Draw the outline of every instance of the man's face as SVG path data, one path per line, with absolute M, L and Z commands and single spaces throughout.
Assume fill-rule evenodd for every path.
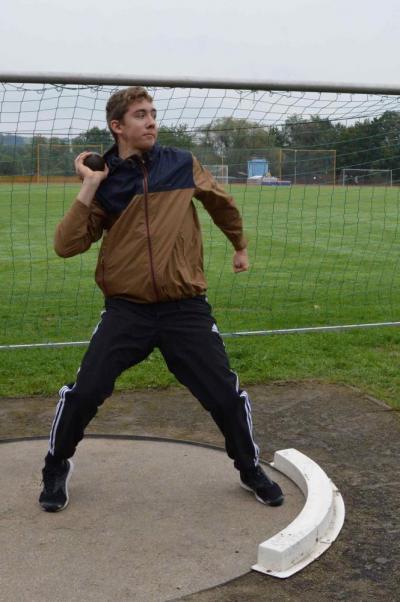
M 118 136 L 118 141 L 124 143 L 133 149 L 143 152 L 150 150 L 156 142 L 157 136 L 156 110 L 150 101 L 144 99 L 133 102 L 121 120 L 113 120 L 110 124 L 113 130 Z

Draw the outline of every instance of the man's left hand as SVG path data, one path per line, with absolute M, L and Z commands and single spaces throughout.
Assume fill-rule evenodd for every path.
M 235 251 L 233 258 L 233 271 L 236 273 L 246 271 L 249 269 L 249 261 L 247 249 L 244 249 Z

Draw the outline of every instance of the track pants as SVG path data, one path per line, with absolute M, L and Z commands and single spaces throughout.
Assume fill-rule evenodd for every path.
M 238 470 L 246 470 L 258 464 L 259 449 L 254 441 L 250 401 L 246 392 L 240 389 L 237 376 L 230 368 L 225 348 L 205 297 L 200 296 L 189 299 L 151 304 L 139 304 L 116 298 L 106 299 L 104 311 L 84 356 L 75 384 L 62 387 L 50 435 L 49 451 L 47 461 L 57 461 L 71 457 L 75 452 L 77 445 L 84 435 L 85 428 L 97 413 L 97 409 L 112 392 L 117 378 L 124 370 L 144 360 L 156 347 L 160 349 L 169 369 L 181 383 L 187 387 L 211 415 L 225 438 L 226 451 Z

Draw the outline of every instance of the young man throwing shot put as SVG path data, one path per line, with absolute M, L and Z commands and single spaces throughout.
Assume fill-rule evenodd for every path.
M 238 378 L 231 370 L 224 346 L 205 295 L 207 286 L 203 270 L 202 237 L 193 198 L 198 199 L 233 245 L 233 271 L 240 272 L 248 269 L 248 258 L 240 214 L 234 202 L 190 152 L 157 145 L 156 111 L 150 95 L 143 87 L 131 87 L 117 92 L 110 97 L 106 109 L 107 123 L 117 143 L 105 154 L 106 165 L 103 171 L 93 171 L 83 163 L 90 153 L 82 153 L 75 160 L 76 171 L 83 182 L 78 196 L 58 226 L 55 235 L 55 251 L 62 257 L 69 257 L 87 251 L 92 243 L 102 238 L 95 279 L 105 296 L 105 308 L 85 354 L 74 384 L 62 386 L 50 436 L 49 448 L 43 470 L 43 489 L 38 500 L 43 509 L 50 512 L 61 511 L 68 503 L 68 483 L 73 467 L 71 459 L 87 425 L 96 414 L 97 409 L 112 392 L 117 378 L 124 370 L 144 360 L 156 347 L 161 351 L 169 369 L 192 393 L 209 412 L 224 436 L 227 453 L 240 473 L 240 484 L 254 493 L 259 502 L 276 506 L 283 502 L 283 494 L 279 486 L 267 477 L 259 464 L 259 450 L 253 438 L 250 400 L 246 392 L 240 389 Z

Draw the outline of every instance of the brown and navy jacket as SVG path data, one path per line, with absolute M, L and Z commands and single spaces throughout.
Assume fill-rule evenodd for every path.
M 229 239 L 236 250 L 246 248 L 241 217 L 234 201 L 189 151 L 155 145 L 151 151 L 142 156 L 134 155 L 125 160 L 119 159 L 115 145 L 105 155 L 110 175 L 101 183 L 89 208 L 77 198 L 56 229 L 55 238 L 55 250 L 59 256 L 68 257 L 85 252 L 96 240 L 102 239 L 96 270 L 96 281 L 106 297 L 124 297 L 136 302 L 147 303 L 185 298 L 205 293 L 207 286 L 203 268 L 203 251 L 200 225 L 193 198 L 201 201 L 215 223 Z

